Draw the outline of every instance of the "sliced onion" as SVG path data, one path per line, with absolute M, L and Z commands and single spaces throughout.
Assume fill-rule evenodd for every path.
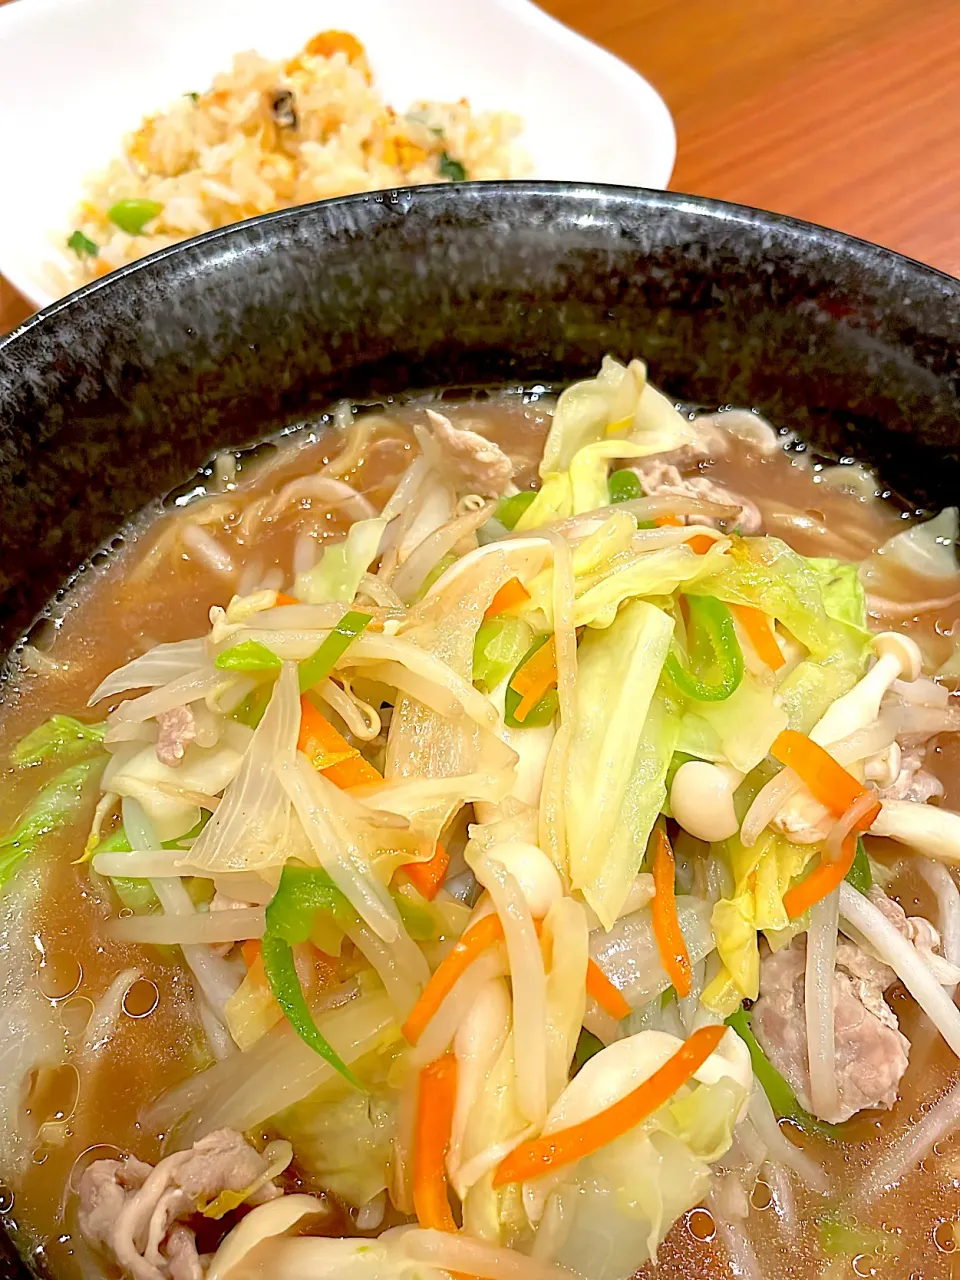
M 744 847 L 752 847 L 763 830 L 773 821 L 784 805 L 804 788 L 803 782 L 795 772 L 785 767 L 759 791 L 747 812 L 741 825 L 740 837 Z M 828 753 L 845 768 L 888 748 L 896 738 L 896 725 L 892 717 L 885 713 L 877 721 L 827 746 Z
M 960 1012 L 939 983 L 929 967 L 910 942 L 903 938 L 877 907 L 845 881 L 839 887 L 840 916 L 867 942 L 877 957 L 889 965 L 906 988 L 935 1025 L 953 1052 L 960 1058 Z
M 298 752 L 295 761 L 281 761 L 276 768 L 277 777 L 292 802 L 320 864 L 363 921 L 385 942 L 399 942 L 403 937 L 409 942 L 396 908 L 377 882 L 368 861 L 351 832 L 338 813 L 337 788 L 314 769 L 305 756 Z M 425 967 L 418 949 L 410 943 L 414 949 Z
M 910 739 L 925 740 L 943 732 L 955 732 L 960 730 L 960 707 L 950 706 L 943 708 L 925 705 L 902 704 L 890 706 L 886 712 L 896 729 L 898 739 L 904 742 Z
M 412 1228 L 404 1231 L 400 1243 L 401 1250 L 413 1261 L 454 1272 L 464 1273 L 482 1280 L 556 1280 L 562 1273 L 552 1265 L 529 1258 L 509 1248 L 493 1246 L 471 1238 L 464 1234 Z
M 805 992 L 805 1013 L 811 1106 L 814 1114 L 827 1120 L 839 1112 L 839 1089 L 836 1071 L 834 978 L 837 941 L 838 911 L 838 895 L 835 891 L 811 907 L 806 943 Z
M 157 945 L 218 945 L 262 937 L 265 930 L 265 914 L 263 908 L 239 908 L 225 911 L 210 911 L 188 915 L 137 915 L 108 920 L 106 927 L 107 934 L 117 941 Z
M 921 677 L 914 681 L 894 680 L 888 691 L 905 702 L 917 705 L 945 708 L 950 704 L 950 692 L 945 686 L 937 684 L 935 681 Z
M 122 702 L 108 717 L 108 740 L 111 728 L 132 724 L 137 724 L 174 709 L 206 697 L 221 686 L 231 684 L 233 679 L 230 673 L 205 668 L 197 670 L 139 697 Z
M 876 792 L 871 788 L 866 788 L 851 804 L 831 828 L 823 847 L 823 860 L 831 862 L 839 862 L 843 852 L 843 843 L 851 832 L 866 829 L 871 825 L 864 819 L 876 812 L 878 801 Z
M 154 688 L 195 672 L 205 661 L 205 641 L 201 638 L 157 646 L 108 675 L 95 689 L 88 702 L 88 706 L 131 689 L 142 688 Z
M 485 502 L 481 508 L 456 517 L 432 533 L 419 544 L 393 575 L 390 586 L 402 600 L 409 602 L 420 588 L 429 574 L 462 538 L 472 535 L 489 518 L 496 504 L 492 502 Z

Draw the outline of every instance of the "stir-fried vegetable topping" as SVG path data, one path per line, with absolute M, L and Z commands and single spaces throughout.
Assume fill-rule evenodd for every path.
M 328 636 L 310 658 L 300 664 L 299 671 L 299 681 L 301 692 L 305 692 L 313 688 L 328 676 L 350 645 L 365 629 L 371 621 L 371 615 L 354 610 L 350 610 L 342 617 Z
M 273 652 L 260 642 L 253 640 L 247 640 L 231 647 L 219 654 L 215 660 L 215 665 L 219 670 L 258 671 L 280 670 L 281 661 Z
M 99 748 L 103 742 L 106 725 L 102 722 L 91 724 L 84 723 L 71 716 L 57 714 L 22 738 L 13 749 L 10 756 L 11 762 L 18 767 L 29 767 L 41 764 L 49 760 L 63 761 L 87 755 Z
M 349 904 L 323 871 L 287 866 L 283 872 L 278 890 L 266 911 L 266 932 L 262 941 L 261 953 L 264 972 L 275 999 L 298 1036 L 350 1083 L 358 1088 L 362 1088 L 349 1068 L 319 1031 L 303 993 L 291 946 L 309 940 L 315 915 L 319 912 L 352 919 Z
M 750 1015 L 742 1007 L 726 1018 L 726 1025 L 732 1028 L 742 1040 L 749 1051 L 754 1075 L 764 1092 L 776 1116 L 793 1122 L 804 1131 L 831 1137 L 837 1135 L 835 1127 L 824 1124 L 808 1113 L 800 1104 L 790 1086 L 764 1053 L 751 1028 Z
M 457 1071 L 456 1059 L 452 1053 L 447 1053 L 423 1069 L 420 1075 L 415 1142 L 413 1186 L 413 1201 L 417 1219 L 422 1227 L 452 1232 L 457 1230 L 448 1198 L 446 1164 L 450 1143 L 456 1101 Z
M 188 1143 L 235 1134 L 246 1168 L 190 1197 L 191 1214 L 245 1213 L 210 1270 L 218 1278 L 255 1245 L 272 1275 L 315 1265 L 333 1274 L 356 1266 L 531 1280 L 561 1271 L 593 1280 L 625 1280 L 649 1262 L 678 1217 L 702 1203 L 723 1223 L 723 1205 L 748 1198 L 762 1168 L 783 1216 L 791 1212 L 786 1170 L 831 1209 L 803 1208 L 827 1258 L 887 1250 L 861 1223 L 874 1199 L 956 1125 L 956 1089 L 894 1135 L 861 1200 L 838 1197 L 813 1141 L 794 1147 L 777 1121 L 835 1141 L 852 1114 L 894 1106 L 911 1049 L 887 992 L 898 978 L 952 1050 L 960 1052 L 960 891 L 948 864 L 960 864 L 960 816 L 945 806 L 930 744 L 960 726 L 943 659 L 953 631 L 871 634 L 870 619 L 921 587 L 933 599 L 960 597 L 956 514 L 898 534 L 858 567 L 866 540 L 837 495 L 837 535 L 806 501 L 795 512 L 751 473 L 748 493 L 733 492 L 723 460 L 747 440 L 775 468 L 776 435 L 754 415 L 720 413 L 704 428 L 648 383 L 645 365 L 605 359 L 599 374 L 524 412 L 524 448 L 511 457 L 480 396 L 467 410 L 442 398 L 360 414 L 347 402 L 331 411 L 330 436 L 296 475 L 284 456 L 251 477 L 237 453 L 216 459 L 221 494 L 171 517 L 142 565 L 146 584 L 171 554 L 217 574 L 208 631 L 138 652 L 91 691 L 95 713 L 69 703 L 11 748 L 7 837 L 0 842 L 0 886 L 56 832 L 77 826 L 77 869 L 112 908 L 110 944 L 160 946 L 165 975 L 176 957 L 190 970 L 197 1051 L 220 1060 L 153 1104 L 141 1121 Z M 364 1232 L 401 1218 L 420 1223 L 385 1235 L 375 1259 L 288 1234 L 316 1203 L 272 1183 L 292 1157 L 294 1176 L 340 1198 Z M 96 1000 L 87 1040 L 126 1034 L 118 1015 L 137 955 Z M 521 492 L 540 415 L 551 418 L 536 489 Z M 67 1062 L 75 1051 L 54 1026 L 29 1069 Z M 804 556 L 766 529 L 791 531 L 838 556 Z M 361 57 L 342 33 L 325 33 L 342 73 Z M 39 858 L 11 889 L 25 895 L 57 860 Z M 909 850 L 896 860 L 862 841 L 865 833 Z M 275 74 L 260 107 L 295 92 Z M 29 1041 L 16 1019 L 5 1025 L 11 1053 Z M 241 1134 L 281 1134 L 261 1156 Z M 141 231 L 160 208 L 124 213 Z M 70 686 L 70 663 L 56 663 L 57 689 Z M 0 1079 L 0 1156 L 8 1129 Z M 465 176 L 444 152 L 445 177 Z M 97 804 L 86 787 L 103 770 Z M 750 1217 L 735 1228 L 748 1248 Z
M 673 851 L 665 831 L 661 825 L 656 825 L 653 835 L 654 850 L 652 864 L 655 891 L 652 906 L 653 927 L 662 964 L 677 995 L 682 998 L 689 995 L 692 982 L 690 958 L 680 927 L 677 915 L 675 888 L 675 863 Z
M 25 859 L 35 855 L 46 837 L 73 824 L 78 816 L 88 792 L 88 784 L 103 770 L 103 757 L 77 763 L 56 776 L 37 792 L 19 818 L 10 833 L 0 839 L 0 890 L 9 882 Z
M 722 602 L 711 597 L 684 596 L 680 599 L 685 603 L 689 616 L 687 631 L 687 654 L 685 662 L 673 651 L 667 656 L 665 670 L 679 691 L 691 699 L 703 702 L 719 702 L 729 698 L 738 688 L 743 678 L 743 657 L 735 632 L 730 611 Z
M 555 1133 L 520 1145 L 499 1165 L 494 1180 L 495 1186 L 537 1178 L 582 1158 L 611 1142 L 637 1125 L 666 1102 L 697 1071 L 716 1049 L 726 1030 L 725 1026 L 709 1026 L 696 1031 L 670 1059 L 639 1086 L 617 1102 L 588 1120 Z
M 539 637 L 526 653 L 511 678 L 507 687 L 505 703 L 505 721 L 511 727 L 536 727 L 548 724 L 553 720 L 558 706 L 557 683 L 556 640 L 554 635 Z

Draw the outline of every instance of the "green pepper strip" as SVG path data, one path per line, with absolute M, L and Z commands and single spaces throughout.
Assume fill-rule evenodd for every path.
M 636 473 L 627 469 L 620 469 L 611 473 L 608 480 L 610 501 L 614 504 L 639 499 L 644 496 L 640 480 Z
M 277 893 L 266 910 L 266 931 L 261 950 L 264 972 L 271 990 L 287 1020 L 302 1040 L 356 1088 L 363 1088 L 353 1074 L 319 1030 L 304 996 L 295 964 L 291 944 L 306 942 L 309 937 L 314 915 L 319 910 L 326 911 L 343 920 L 345 914 L 352 920 L 352 913 L 345 897 L 336 887 L 324 871 L 307 868 L 284 867 Z
M 715 598 L 708 596 L 686 596 L 689 612 L 688 640 L 690 649 L 695 651 L 703 666 L 710 665 L 716 668 L 719 677 L 715 683 L 709 683 L 683 665 L 674 652 L 669 653 L 665 665 L 665 670 L 680 692 L 697 701 L 718 702 L 728 699 L 740 685 L 744 671 L 743 654 L 736 637 L 731 613 L 727 606 Z
M 494 516 L 501 524 L 509 530 L 513 530 L 522 515 L 537 497 L 537 492 L 528 490 L 520 492 L 509 497 L 501 498 L 495 510 Z
M 559 697 L 556 687 L 547 690 L 522 721 L 517 721 L 515 717 L 516 710 L 522 700 L 521 696 L 513 687 L 513 681 L 520 670 L 529 660 L 550 638 L 550 634 L 543 634 L 536 639 L 517 664 L 511 676 L 505 691 L 505 708 L 504 721 L 507 726 L 520 729 L 546 726 L 552 722 L 559 706 Z
M 857 842 L 856 853 L 849 872 L 845 878 L 857 891 L 863 894 L 867 894 L 873 883 L 873 878 L 868 857 L 861 837 Z
M 825 1123 L 810 1114 L 801 1106 L 789 1084 L 766 1056 L 751 1028 L 749 1015 L 742 1007 L 725 1020 L 726 1025 L 732 1028 L 741 1038 L 749 1051 L 753 1072 L 764 1091 L 776 1116 L 792 1120 L 801 1130 L 829 1138 L 836 1138 L 841 1135 L 838 1126 Z
M 349 646 L 364 630 L 371 621 L 371 615 L 351 610 L 344 614 L 335 627 L 312 655 L 300 664 L 299 673 L 299 686 L 302 693 L 314 687 L 329 675 L 336 663 Z

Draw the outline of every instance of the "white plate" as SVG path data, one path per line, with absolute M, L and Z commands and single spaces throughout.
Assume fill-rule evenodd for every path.
M 58 258 L 86 177 L 118 154 L 124 134 L 184 92 L 204 89 L 216 72 L 229 68 L 234 53 L 251 48 L 273 59 L 291 55 L 317 31 L 335 27 L 352 31 L 366 44 L 378 88 L 386 101 L 403 111 L 414 99 L 455 100 L 466 95 L 474 108 L 515 111 L 526 122 L 522 144 L 533 159 L 533 177 L 665 187 L 675 159 L 675 134 L 669 111 L 654 89 L 624 63 L 564 27 L 527 0 L 311 0 L 19 0 L 0 8 L 0 273 L 39 307 L 54 299 L 43 281 L 44 265 Z

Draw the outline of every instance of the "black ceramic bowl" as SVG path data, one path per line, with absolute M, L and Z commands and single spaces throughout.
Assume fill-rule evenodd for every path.
M 0 343 L 0 651 L 8 648 L 68 576 L 140 506 L 183 481 L 220 445 L 242 443 L 304 418 L 343 395 L 369 399 L 410 388 L 566 381 L 595 372 L 603 353 L 645 357 L 658 384 L 689 403 L 753 405 L 829 454 L 875 461 L 888 484 L 915 503 L 936 506 L 956 501 L 960 459 L 960 284 L 940 273 L 850 237 L 771 214 L 679 195 L 618 188 L 519 183 L 430 187 L 333 201 L 260 218 L 152 256 L 53 305 Z

